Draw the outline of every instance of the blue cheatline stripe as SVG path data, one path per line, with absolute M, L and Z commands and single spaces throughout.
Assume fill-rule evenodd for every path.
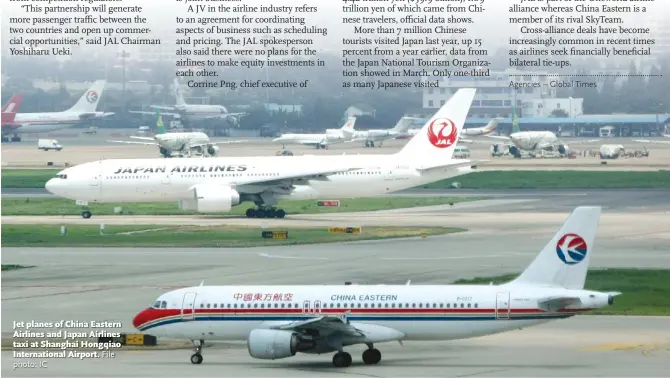
M 302 316 L 195 316 L 197 317 L 186 320 L 179 318 L 166 320 L 154 323 L 147 326 L 142 326 L 137 330 L 145 331 L 155 327 L 182 322 L 205 321 L 300 321 L 308 319 L 308 317 Z M 431 316 L 347 316 L 348 321 L 492 321 L 497 320 L 495 316 Z M 522 315 L 514 315 L 510 316 L 510 320 L 529 320 L 562 319 L 577 315 L 573 313 L 564 313 L 562 314 L 552 314 L 540 315 L 536 314 Z M 498 320 L 503 321 L 508 320 L 503 318 Z

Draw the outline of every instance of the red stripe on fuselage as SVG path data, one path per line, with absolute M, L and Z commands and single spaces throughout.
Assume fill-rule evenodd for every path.
M 406 314 L 417 315 L 424 314 L 428 315 L 437 314 L 457 315 L 458 314 L 495 314 L 495 309 L 444 309 L 434 308 L 427 309 L 413 308 L 409 309 L 399 308 L 358 308 L 354 309 L 334 308 L 324 308 L 319 312 L 315 312 L 313 308 L 306 313 L 312 316 L 320 314 L 329 315 L 341 315 L 348 311 L 349 315 L 368 314 Z M 226 314 L 231 315 L 242 314 L 297 315 L 305 313 L 302 308 L 281 309 L 269 308 L 238 308 L 236 309 L 204 308 L 195 309 L 195 314 L 206 314 L 211 315 Z M 182 314 L 182 309 L 161 309 L 149 308 L 140 312 L 133 320 L 133 325 L 138 328 L 147 323 Z M 547 313 L 549 312 L 539 309 L 510 309 L 510 314 L 530 314 Z M 560 313 L 575 313 L 589 311 L 593 309 L 563 309 L 555 312 Z M 184 309 L 183 315 L 192 315 L 192 309 Z M 506 312 L 502 309 L 500 312 Z

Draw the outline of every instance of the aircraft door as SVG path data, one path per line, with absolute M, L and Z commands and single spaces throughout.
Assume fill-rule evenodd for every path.
M 496 300 L 496 319 L 510 319 L 510 292 L 498 292 Z
M 315 301 L 314 303 L 314 307 L 313 309 L 315 314 L 317 314 L 321 313 L 321 301 Z
M 184 294 L 181 312 L 181 316 L 183 320 L 193 320 L 195 311 L 195 301 L 197 294 L 193 292 L 188 292 Z
M 99 187 L 101 178 L 102 171 L 101 167 L 102 161 L 99 161 L 95 168 L 91 171 L 89 179 L 89 186 L 94 187 Z
M 311 313 L 310 302 L 311 301 L 304 301 L 303 304 L 303 314 L 309 314 Z

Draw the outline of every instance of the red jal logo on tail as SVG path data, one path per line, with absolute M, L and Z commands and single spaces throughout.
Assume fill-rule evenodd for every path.
M 452 120 L 444 118 L 438 118 L 431 122 L 428 131 L 428 138 L 431 144 L 439 148 L 444 148 L 452 146 L 456 141 L 458 132 L 455 124 Z

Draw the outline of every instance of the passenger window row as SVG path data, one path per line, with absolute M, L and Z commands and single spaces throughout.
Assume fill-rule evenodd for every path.
M 424 308 L 442 309 L 470 308 L 478 308 L 478 303 L 449 303 L 429 303 L 423 304 L 409 303 L 380 303 L 325 303 L 321 308 L 403 308 L 409 309 Z M 268 303 L 266 307 L 265 303 L 243 304 L 229 304 L 207 304 L 201 303 L 199 308 L 235 308 L 301 308 L 298 303 L 290 304 L 280 303 Z M 314 303 L 309 307 L 320 308 L 320 304 Z

